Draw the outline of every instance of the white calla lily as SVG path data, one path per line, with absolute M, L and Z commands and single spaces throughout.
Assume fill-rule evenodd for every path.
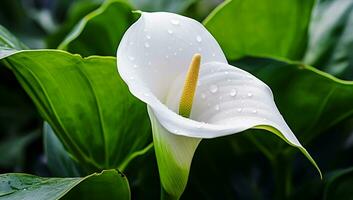
M 118 66 L 119 73 L 129 87 L 131 93 L 147 104 L 152 125 L 154 142 L 162 186 L 167 193 L 175 198 L 179 198 L 185 188 L 193 155 L 202 138 L 213 138 L 237 133 L 250 128 L 262 128 L 270 130 L 275 133 L 291 145 L 299 148 L 309 159 L 317 167 L 313 160 L 299 142 L 282 117 L 275 104 L 271 90 L 267 85 L 249 73 L 228 64 L 226 58 L 217 42 L 207 30 L 198 22 L 192 19 L 171 13 L 159 12 L 155 13 L 142 13 L 140 18 L 128 29 L 122 39 L 117 52 Z M 195 54 L 201 54 L 201 64 L 196 92 L 193 100 L 191 114 L 189 118 L 182 117 L 178 112 L 186 75 L 191 61 Z

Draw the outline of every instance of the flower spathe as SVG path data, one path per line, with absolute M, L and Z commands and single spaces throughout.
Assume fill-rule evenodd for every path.
M 128 29 L 122 39 L 117 52 L 117 60 L 119 74 L 127 84 L 132 94 L 147 104 L 152 126 L 154 142 L 162 186 L 167 193 L 175 198 L 179 198 L 185 188 L 187 181 L 192 158 L 197 147 L 202 138 L 213 138 L 232 134 L 256 127 L 270 127 L 278 132 L 279 136 L 291 145 L 300 148 L 310 160 L 315 163 L 299 142 L 282 117 L 275 104 L 271 90 L 267 85 L 249 73 L 228 64 L 226 58 L 217 42 L 209 32 L 198 22 L 192 19 L 171 13 L 161 12 L 154 13 L 142 13 L 140 18 Z M 198 83 L 193 101 L 190 119 L 178 115 L 179 105 L 189 64 L 195 53 L 202 56 Z

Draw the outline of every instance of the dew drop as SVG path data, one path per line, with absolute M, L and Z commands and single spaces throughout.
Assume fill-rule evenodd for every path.
M 253 110 L 252 113 L 256 114 L 257 112 L 257 110 Z
M 248 93 L 247 95 L 248 97 L 252 97 L 254 95 L 252 93 Z
M 129 59 L 132 61 L 136 59 L 132 56 L 129 56 Z
M 148 93 L 144 93 L 144 96 L 149 97 L 151 95 Z
M 171 22 L 173 25 L 179 25 L 180 24 L 179 20 L 175 19 L 172 19 Z
M 170 29 L 169 29 L 166 31 L 170 34 L 173 34 L 173 31 Z
M 178 130 L 174 130 L 174 133 L 178 133 L 180 131 Z
M 146 35 L 147 40 L 148 39 L 151 39 L 151 36 L 150 35 Z
M 212 53 L 212 56 L 215 57 L 217 55 L 214 53 Z
M 197 35 L 196 38 L 197 42 L 202 42 L 202 40 L 201 36 Z
M 206 99 L 206 95 L 203 93 L 202 92 L 201 97 L 202 99 Z
M 131 75 L 130 80 L 134 80 L 134 77 L 132 76 Z
M 220 110 L 220 107 L 217 103 L 214 108 L 216 109 L 214 110 L 218 110 L 216 111 Z
M 237 91 L 234 89 L 232 89 L 230 92 L 230 96 L 234 97 L 235 95 L 236 97 Z
M 144 46 L 147 48 L 151 47 L 150 46 L 149 43 L 145 42 Z
M 134 64 L 136 65 L 133 65 L 134 68 L 138 68 L 138 65 Z
M 169 57 L 169 55 L 166 55 L 165 58 L 168 59 Z
M 218 91 L 218 87 L 215 85 L 211 85 L 209 89 L 211 93 L 216 93 Z
M 225 71 L 224 74 L 227 75 L 230 73 L 227 71 Z
M 242 108 L 238 108 L 237 111 L 240 112 L 242 111 Z

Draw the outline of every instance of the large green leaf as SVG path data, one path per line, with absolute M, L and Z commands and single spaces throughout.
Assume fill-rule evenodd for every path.
M 107 170 L 100 173 L 96 173 L 82 178 L 44 178 L 26 174 L 19 174 L 13 173 L 0 175 L 0 200 L 39 200 L 76 199 L 94 200 L 97 199 L 113 199 L 130 200 L 130 191 L 127 178 L 119 172 L 115 170 Z
M 293 0 L 289 1 L 277 0 L 230 0 L 225 2 L 218 7 L 205 19 L 204 23 L 207 28 L 217 40 L 220 44 L 228 59 L 235 59 L 247 55 L 268 55 L 296 59 L 300 58 L 306 46 L 307 38 L 307 31 L 314 0 Z
M 78 53 L 84 56 L 95 55 L 108 55 L 112 56 L 116 54 L 116 50 L 123 35 L 130 25 L 135 21 L 136 17 L 132 12 L 133 8 L 125 1 L 121 0 L 108 0 L 101 7 L 85 16 L 73 29 L 67 36 L 64 41 L 60 44 L 58 48 L 74 53 Z
M 319 68 L 341 78 L 353 80 L 353 55 L 352 51 L 353 45 L 353 1 L 347 0 L 326 0 L 319 3 L 315 10 L 309 33 L 309 45 L 304 60 L 304 62 Z
M 130 94 L 127 87 L 118 75 L 116 68 L 116 60 L 112 57 L 95 57 L 83 58 L 58 50 L 35 50 L 33 51 L 21 51 L 11 56 L 6 58 L 5 62 L 15 75 L 34 102 L 42 116 L 51 126 L 67 150 L 88 172 L 119 167 L 122 171 L 131 159 L 139 155 L 140 151 L 144 152 L 150 142 L 150 127 L 145 106 Z

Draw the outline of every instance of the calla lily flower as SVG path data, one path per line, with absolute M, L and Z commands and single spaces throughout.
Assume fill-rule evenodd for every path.
M 193 155 L 202 138 L 214 138 L 237 133 L 252 128 L 260 128 L 268 130 L 274 133 L 291 145 L 299 148 L 312 163 L 317 167 L 314 161 L 300 143 L 286 123 L 276 106 L 270 88 L 264 83 L 251 74 L 236 67 L 229 65 L 223 52 L 218 43 L 202 24 L 192 19 L 172 13 L 161 12 L 151 13 L 142 12 L 140 17 L 126 32 L 122 39 L 117 51 L 117 63 L 119 73 L 128 86 L 132 94 L 147 104 L 148 111 L 151 122 L 155 149 L 162 186 L 169 196 L 178 199 L 184 190 L 186 185 Z

